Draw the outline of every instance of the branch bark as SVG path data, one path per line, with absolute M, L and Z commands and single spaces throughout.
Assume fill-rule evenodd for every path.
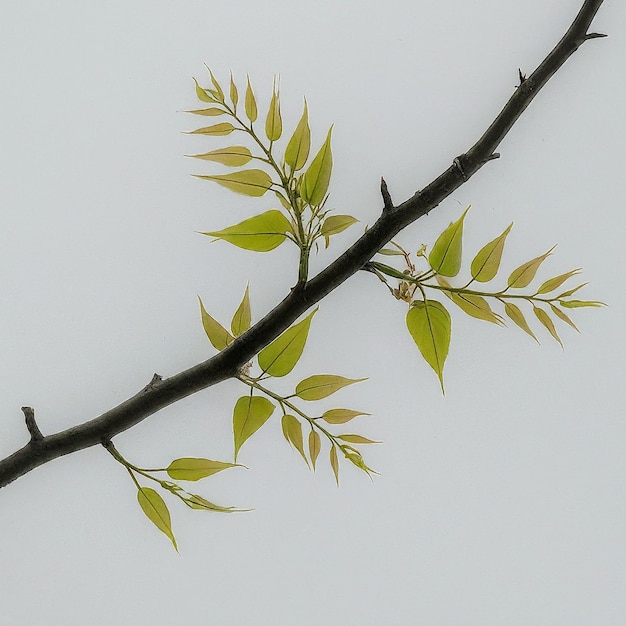
M 298 285 L 269 313 L 249 330 L 217 355 L 165 380 L 156 373 L 146 387 L 127 400 L 96 418 L 55 434 L 43 437 L 35 423 L 32 408 L 25 412 L 31 440 L 25 446 L 0 462 L 0 487 L 5 486 L 31 470 L 56 458 L 91 446 L 105 443 L 118 434 L 134 426 L 156 412 L 196 392 L 230 378 L 263 348 L 290 326 L 299 316 L 357 272 L 397 233 L 436 207 L 455 190 L 466 182 L 487 162 L 500 156 L 494 151 L 537 94 L 572 54 L 587 40 L 606 36 L 596 33 L 588 33 L 589 26 L 604 0 L 584 0 L 582 7 L 564 36 L 530 76 L 525 77 L 520 73 L 520 84 L 498 115 L 477 142 L 467 151 L 454 159 L 452 165 L 425 187 L 403 203 L 394 206 L 383 180 L 382 190 L 385 207 L 376 223 L 341 256 L 308 282 Z

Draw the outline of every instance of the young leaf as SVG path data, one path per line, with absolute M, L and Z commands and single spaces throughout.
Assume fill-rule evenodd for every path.
M 451 321 L 449 313 L 440 302 L 432 300 L 414 302 L 407 314 L 406 319 L 407 328 L 419 349 L 423 357 L 435 372 L 439 378 L 442 390 L 445 394 L 443 382 L 443 369 L 448 353 L 451 334 Z
M 245 165 L 253 158 L 249 149 L 244 146 L 232 146 L 211 151 L 203 154 L 187 155 L 194 158 L 216 162 L 231 167 L 237 167 Z
M 339 435 L 338 438 L 349 443 L 360 444 L 371 444 L 382 443 L 379 441 L 371 440 L 365 437 L 355 434 L 345 434 L 343 435 Z
M 197 178 L 214 181 L 234 192 L 254 197 L 259 197 L 265 194 L 266 192 L 273 184 L 270 175 L 265 171 L 258 169 L 249 169 L 222 175 L 196 175 Z
M 293 172 L 300 170 L 305 165 L 309 155 L 310 147 L 310 131 L 308 121 L 308 112 L 306 100 L 305 99 L 304 110 L 302 116 L 295 130 L 286 147 L 284 161 L 290 167 Z
M 321 229 L 321 234 L 325 239 L 325 247 L 327 248 L 330 240 L 330 236 L 342 232 L 358 221 L 358 220 L 351 216 L 347 215 L 334 215 L 326 218 L 323 223 Z
M 549 331 L 552 336 L 561 346 L 563 349 L 563 344 L 558 335 L 555 327 L 552 321 L 549 316 L 544 310 L 537 307 L 533 305 L 533 309 L 536 316 L 543 326 Z
M 602 307 L 607 305 L 603 302 L 595 301 L 569 300 L 570 301 L 558 300 L 560 305 L 565 308 L 571 308 L 594 307 Z
M 290 442 L 299 452 L 307 465 L 309 464 L 304 450 L 303 443 L 302 426 L 299 420 L 294 415 L 285 414 L 281 420 L 283 432 L 288 442 Z
M 315 375 L 307 378 L 298 383 L 296 387 L 296 395 L 303 400 L 310 401 L 322 399 L 331 395 L 343 387 L 366 380 L 365 378 L 357 379 L 351 379 L 336 375 L 323 374 L 325 375 Z
M 247 439 L 251 436 L 267 421 L 274 411 L 275 407 L 267 398 L 255 396 L 243 396 L 238 399 L 234 408 L 233 417 L 233 425 L 235 456 L 236 461 L 238 452 Z
M 330 462 L 336 481 L 338 487 L 339 485 L 339 466 L 337 454 L 335 446 L 333 445 L 330 450 Z
M 480 250 L 472 261 L 471 266 L 471 275 L 473 279 L 479 282 L 487 282 L 493 279 L 497 273 L 499 268 L 506 239 L 514 223 L 511 223 L 503 233 L 487 244 Z
M 204 306 L 202 300 L 198 297 L 200 304 L 202 321 L 203 327 L 208 338 L 211 343 L 218 351 L 222 350 L 235 340 L 234 338 L 222 325 L 209 315 Z
M 470 208 L 469 206 L 457 221 L 453 222 L 439 235 L 428 256 L 428 260 L 430 265 L 437 273 L 449 277 L 457 276 L 461 266 L 462 252 L 462 242 L 463 226 L 465 217 Z
M 251 324 L 251 310 L 249 296 L 249 290 L 247 286 L 241 302 L 235 313 L 231 322 L 231 330 L 234 336 L 237 337 L 249 329 Z
M 316 307 L 305 319 L 291 327 L 284 332 L 276 339 L 262 350 L 258 355 L 258 362 L 263 372 L 275 377 L 281 377 L 287 375 L 295 366 L 302 354 L 307 339 L 312 318 L 318 309 Z
M 556 299 L 560 299 L 571 296 L 572 295 L 577 291 L 579 290 L 588 284 L 587 282 L 581 284 L 558 295 Z
M 228 507 L 217 505 L 196 494 L 191 494 L 190 496 L 184 499 L 184 501 L 190 508 L 200 510 L 210 510 L 210 511 L 227 513 L 236 512 L 240 512 L 249 509 L 238 509 L 232 506 Z
M 319 434 L 317 431 L 311 430 L 309 434 L 309 452 L 313 469 L 314 471 L 316 467 L 316 462 L 318 457 L 321 450 L 321 439 Z
M 218 116 L 227 113 L 222 109 L 214 107 L 209 108 L 184 111 L 186 112 L 199 115 L 208 116 Z
M 531 336 L 538 343 L 540 343 L 528 325 L 522 312 L 517 306 L 511 303 L 507 302 L 505 304 L 505 312 L 508 317 L 519 327 Z
M 581 268 L 578 268 L 566 273 L 565 273 L 553 278 L 546 281 L 540 286 L 536 293 L 537 294 L 545 294 L 555 290 L 571 277 L 581 272 Z
M 333 409 L 325 411 L 322 415 L 322 419 L 328 423 L 333 425 L 346 423 L 347 422 L 358 416 L 370 414 L 368 413 L 347 409 L 339 408 L 341 409 Z
M 168 475 L 175 480 L 196 481 L 213 475 L 225 469 L 240 466 L 236 464 L 201 458 L 180 458 L 171 462 L 167 469 Z
M 525 263 L 513 271 L 509 277 L 507 283 L 509 288 L 523 288 L 529 285 L 534 278 L 539 267 L 552 252 L 555 246 L 553 246 L 548 252 Z
M 195 85 L 195 89 L 198 99 L 204 102 L 211 103 L 217 103 L 218 101 L 209 94 L 200 86 L 195 78 L 193 78 Z
M 209 71 L 212 83 L 215 89 L 216 95 L 219 102 L 224 103 L 224 99 L 225 100 L 223 91 L 217 80 L 215 78 L 210 68 L 207 67 L 208 71 Z
M 282 134 L 282 120 L 280 112 L 279 96 L 277 90 L 274 89 L 271 99 L 265 126 L 266 137 L 272 142 L 278 140 Z
M 227 122 L 223 122 L 207 127 L 205 127 L 191 131 L 186 132 L 186 134 L 199 134 L 211 136 L 224 136 L 229 134 L 233 132 L 235 128 L 231 123 Z
M 291 225 L 285 216 L 279 210 L 273 209 L 220 231 L 203 232 L 202 234 L 222 239 L 238 247 L 258 252 L 266 252 L 274 249 L 283 243 L 286 237 L 285 233 L 291 231 Z
M 149 488 L 139 487 L 137 495 L 138 502 L 143 511 L 150 521 L 170 539 L 175 549 L 178 551 L 176 541 L 171 528 L 171 520 L 168 508 L 161 496 L 153 489 Z
M 580 332 L 576 325 L 574 323 L 564 312 L 554 305 L 555 304 L 550 303 L 550 306 L 554 314 L 578 332 Z
M 317 206 L 321 205 L 325 198 L 329 185 L 332 169 L 332 158 L 331 143 L 332 125 L 329 130 L 325 141 L 303 176 L 302 182 L 301 193 L 303 200 L 311 206 Z
M 230 78 L 230 93 L 229 93 L 231 101 L 233 105 L 233 110 L 236 112 L 238 101 L 238 91 L 233 79 L 232 73 L 231 71 Z
M 245 97 L 245 109 L 246 115 L 252 124 L 256 121 L 258 114 L 256 100 L 250 83 L 249 76 L 247 78 L 247 85 Z
M 460 308 L 467 314 L 472 317 L 497 324 L 498 325 L 503 325 L 503 321 L 501 317 L 493 312 L 487 301 L 481 296 L 470 294 L 454 292 L 443 292 Z

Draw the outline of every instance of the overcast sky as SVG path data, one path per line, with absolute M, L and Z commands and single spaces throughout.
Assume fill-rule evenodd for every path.
M 369 412 L 347 430 L 385 441 L 364 451 L 367 462 L 381 474 L 372 480 L 343 463 L 339 490 L 324 457 L 313 475 L 283 438 L 275 417 L 242 448 L 240 459 L 250 470 L 231 470 L 200 483 L 195 490 L 218 503 L 256 510 L 231 516 L 196 512 L 168 499 L 181 555 L 138 509 L 134 486 L 125 471 L 101 448 L 92 448 L 47 464 L 0 491 L 0 626 L 201 624 L 263 625 L 621 625 L 626 623 L 626 490 L 624 218 L 626 5 L 607 0 L 593 26 L 610 37 L 587 42 L 538 96 L 498 150 L 503 155 L 397 239 L 412 250 L 432 241 L 470 203 L 465 244 L 469 255 L 514 222 L 503 265 L 510 270 L 558 243 L 539 280 L 583 266 L 584 298 L 606 301 L 611 307 L 571 313 L 582 334 L 560 324 L 564 350 L 534 323 L 540 346 L 515 326 L 499 327 L 454 313 L 445 398 L 404 327 L 405 310 L 371 274 L 355 276 L 320 304 L 301 364 L 279 391 L 309 375 L 326 372 L 370 379 L 340 392 L 323 407 L 345 406 Z M 315 147 L 333 123 L 334 167 L 330 205 L 361 220 L 312 262 L 316 272 L 355 240 L 380 212 L 379 179 L 383 174 L 395 201 L 402 201 L 429 182 L 477 139 L 515 88 L 518 68 L 529 74 L 567 29 L 582 0 L 417 1 L 397 0 L 240 1 L 4 2 L 0 25 L 1 120 L 0 309 L 2 457 L 28 441 L 20 406 L 34 406 L 43 433 L 49 434 L 95 417 L 140 390 L 155 372 L 167 377 L 214 354 L 201 328 L 196 296 L 201 295 L 212 315 L 227 324 L 249 282 L 254 317 L 259 320 L 295 283 L 297 256 L 286 247 L 262 256 L 210 241 L 196 231 L 217 230 L 272 207 L 271 198 L 248 199 L 189 176 L 222 170 L 182 156 L 227 144 L 182 134 L 202 124 L 183 110 L 196 107 L 192 76 L 208 84 L 204 62 L 225 82 L 231 69 L 240 86 L 249 72 L 264 111 L 279 73 L 285 128 L 294 128 L 306 95 Z M 232 406 L 245 389 L 231 381 L 175 404 L 115 439 L 119 451 L 139 466 L 163 466 L 181 455 L 232 460 Z

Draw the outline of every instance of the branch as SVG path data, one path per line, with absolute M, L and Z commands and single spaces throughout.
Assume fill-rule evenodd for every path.
M 587 31 L 603 0 L 584 0 L 582 8 L 564 36 L 532 74 L 525 78 L 521 73 L 519 86 L 481 138 L 466 152 L 455 158 L 453 164 L 423 189 L 398 206 L 394 206 L 384 183 L 381 187 L 385 208 L 376 223 L 341 256 L 308 282 L 297 285 L 272 311 L 220 353 L 208 360 L 166 379 L 157 375 L 137 394 L 96 418 L 58 433 L 43 437 L 34 421 L 34 410 L 23 408 L 31 438 L 25 446 L 0 462 L 0 488 L 33 469 L 55 458 L 95 445 L 102 444 L 162 409 L 194 393 L 232 377 L 263 348 L 290 326 L 299 316 L 357 272 L 396 234 L 434 208 L 478 171 L 485 163 L 500 156 L 494 151 L 527 107 L 552 76 L 585 41 L 605 36 Z

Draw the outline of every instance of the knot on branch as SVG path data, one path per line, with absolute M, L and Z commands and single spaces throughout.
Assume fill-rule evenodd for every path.
M 21 407 L 22 412 L 24 413 L 26 426 L 29 433 L 31 437 L 29 442 L 32 444 L 42 441 L 44 437 L 39 428 L 35 420 L 34 410 L 32 407 L 28 407 L 24 406 L 26 407 Z

